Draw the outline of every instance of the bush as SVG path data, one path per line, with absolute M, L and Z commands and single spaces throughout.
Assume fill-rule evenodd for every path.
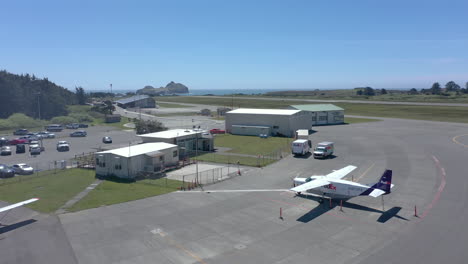
M 15 125 L 11 122 L 6 119 L 0 119 L 0 130 L 9 130 L 15 128 Z
M 92 122 L 93 120 L 93 118 L 87 114 L 83 113 L 72 113 L 67 116 L 74 118 L 80 122 Z
M 8 117 L 7 122 L 9 122 L 12 126 L 12 128 L 30 128 L 43 126 L 45 122 L 41 120 L 36 120 L 30 117 L 20 113 L 16 113 Z
M 78 120 L 72 117 L 68 116 L 58 116 L 51 119 L 51 123 L 58 124 L 64 124 L 64 125 L 73 123 L 77 123 L 78 121 Z

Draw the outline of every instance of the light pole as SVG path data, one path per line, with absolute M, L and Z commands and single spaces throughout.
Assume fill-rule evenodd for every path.
M 39 92 L 36 93 L 37 97 L 38 111 L 38 119 L 41 119 L 40 102 L 40 97 L 41 93 Z

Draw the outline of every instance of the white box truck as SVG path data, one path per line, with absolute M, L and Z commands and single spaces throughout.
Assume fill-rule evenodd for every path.
M 321 142 L 317 144 L 315 149 L 313 153 L 314 158 L 324 158 L 328 157 L 332 155 L 334 151 L 334 143 L 332 142 Z
M 297 155 L 305 155 L 310 152 L 311 144 L 310 140 L 304 139 L 298 139 L 292 142 L 292 154 Z

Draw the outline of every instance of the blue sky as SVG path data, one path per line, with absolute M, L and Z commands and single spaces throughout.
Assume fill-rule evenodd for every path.
M 350 0 L 336 1 L 315 0 L 301 1 L 226 1 L 222 0 L 158 1 L 3 1 L 0 19 L 0 68 L 15 73 L 32 73 L 39 77 L 47 77 L 58 84 L 70 89 L 80 85 L 87 90 L 108 88 L 112 82 L 114 89 L 139 89 L 146 85 L 162 86 L 171 81 L 181 82 L 193 89 L 312 89 L 351 88 L 359 86 L 371 86 L 375 88 L 427 88 L 435 81 L 443 83 L 453 80 L 463 86 L 468 79 L 468 1 L 402 1 Z

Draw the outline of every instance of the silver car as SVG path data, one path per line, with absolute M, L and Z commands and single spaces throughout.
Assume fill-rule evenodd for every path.
M 34 169 L 30 166 L 26 164 L 22 163 L 18 164 L 16 164 L 11 167 L 14 170 L 15 174 L 23 175 L 27 175 L 32 174 L 34 173 Z

